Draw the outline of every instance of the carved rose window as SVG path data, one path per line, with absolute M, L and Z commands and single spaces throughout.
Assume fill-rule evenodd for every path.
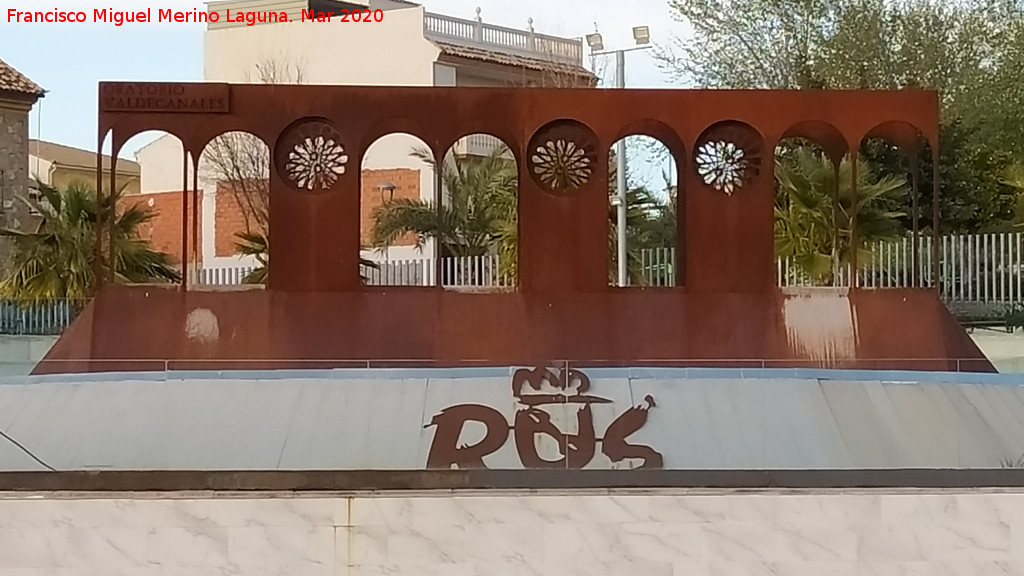
M 537 148 L 533 156 L 534 170 L 541 182 L 553 191 L 558 192 L 572 190 L 582 187 L 588 181 L 592 171 L 591 162 L 583 149 L 579 147 L 573 142 L 559 139 L 554 141 L 550 140 Z
M 278 165 L 288 180 L 301 190 L 314 192 L 330 190 L 340 177 L 345 173 L 348 156 L 341 142 L 340 136 L 335 129 L 326 122 L 311 121 L 292 128 L 282 141 Z
M 565 120 L 551 123 L 544 127 L 535 134 L 530 143 L 529 170 L 535 182 L 549 192 L 558 195 L 565 195 L 573 193 L 585 187 L 590 181 L 595 169 L 596 155 L 595 138 L 588 128 L 575 121 Z
M 699 147 L 696 158 L 697 172 L 706 184 L 729 195 L 746 183 L 748 179 L 749 158 L 744 150 L 732 142 L 724 141 L 713 141 L 705 143 Z

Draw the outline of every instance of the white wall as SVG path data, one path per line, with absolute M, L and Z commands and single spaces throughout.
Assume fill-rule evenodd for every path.
M 58 336 L 6 335 L 0 335 L 0 376 L 24 376 L 30 374 L 38 362 L 43 359 L 57 340 Z
M 135 154 L 136 162 L 140 163 L 141 173 L 140 189 L 142 193 L 150 193 L 172 191 L 181 191 L 183 182 L 183 145 L 177 137 L 168 134 L 164 134 L 140 149 Z M 194 171 L 190 165 L 188 173 L 189 185 Z
M 269 60 L 302 67 L 305 83 L 317 84 L 422 86 L 432 86 L 433 64 L 440 51 L 423 37 L 423 7 L 411 7 L 404 10 L 389 10 L 382 21 L 368 24 L 332 22 L 328 23 L 300 22 L 210 30 L 205 33 L 205 80 L 220 82 L 256 82 L 260 79 L 255 66 Z
M 29 158 L 29 177 L 36 179 L 43 184 L 49 185 L 50 181 L 53 164 L 49 161 L 36 156 L 30 153 Z
M 19 493 L 0 494 L 0 574 L 22 576 L 123 574 L 132 576 L 243 574 L 249 576 L 291 575 L 314 576 L 514 576 L 526 574 L 588 576 L 976 576 L 1024 574 L 1024 494 L 1019 490 L 995 491 L 812 491 L 737 493 L 724 490 L 685 491 L 660 488 L 643 492 L 618 490 L 603 494 L 564 491 L 391 494 L 360 494 L 348 496 L 123 494 L 116 497 Z

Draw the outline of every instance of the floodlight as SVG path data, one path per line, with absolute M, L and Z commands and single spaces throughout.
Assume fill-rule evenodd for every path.
M 635 40 L 637 45 L 645 45 L 650 43 L 650 37 L 649 28 L 646 26 L 639 26 L 633 28 L 633 36 Z

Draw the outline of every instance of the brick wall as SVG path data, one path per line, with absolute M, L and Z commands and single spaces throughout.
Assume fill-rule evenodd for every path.
M 420 199 L 420 171 L 408 169 L 383 169 L 381 170 L 362 170 L 361 212 L 360 217 L 362 246 L 368 247 L 371 243 L 373 223 L 373 212 L 381 205 L 382 201 L 380 186 L 387 181 L 395 185 L 393 199 Z M 415 234 L 406 234 L 396 240 L 392 246 L 413 246 L 416 242 Z
M 394 198 L 418 199 L 420 195 L 420 171 L 407 169 L 386 169 L 384 170 L 362 170 L 362 197 L 360 218 L 361 232 L 361 240 L 364 246 L 369 246 L 373 222 L 372 213 L 382 202 L 380 186 L 388 181 L 395 185 Z M 229 257 L 235 255 L 236 234 L 245 230 L 245 212 L 239 204 L 237 196 L 226 183 L 218 185 L 216 200 L 215 229 L 215 252 L 217 257 Z M 415 235 L 410 234 L 396 240 L 394 246 L 410 246 L 415 244 Z M 250 222 L 254 227 L 256 222 Z
M 215 248 L 215 255 L 219 257 L 230 257 L 236 254 L 237 234 L 246 230 L 246 214 L 252 210 L 244 198 L 241 191 L 237 193 L 225 182 L 218 184 L 216 195 L 216 211 L 214 216 L 215 236 L 214 240 Z M 257 221 L 250 216 L 249 225 L 254 232 L 259 231 Z M 244 211 L 240 200 L 247 207 Z
M 181 261 L 182 251 L 182 193 L 178 191 L 163 192 L 126 196 L 119 202 L 119 206 L 139 205 L 156 213 L 156 217 L 148 223 L 140 227 L 139 232 L 142 239 L 148 240 L 154 250 L 168 253 L 176 263 Z M 199 230 L 199 242 L 201 247 L 202 235 L 202 208 L 200 199 L 199 214 L 200 223 Z M 190 217 L 189 222 L 189 242 L 192 247 L 192 230 Z M 190 198 L 189 210 L 192 209 Z
M 181 256 L 181 194 L 178 190 L 129 196 L 122 200 L 122 204 L 137 203 L 156 211 L 157 215 L 154 220 L 140 229 L 141 237 L 150 241 L 154 249 L 168 253 L 178 262 Z M 394 198 L 418 199 L 420 195 L 420 171 L 407 169 L 387 169 L 383 170 L 364 170 L 362 174 L 361 233 L 363 245 L 369 246 L 373 222 L 372 213 L 382 202 L 380 187 L 385 181 L 395 184 Z M 244 213 L 231 189 L 225 184 L 220 184 L 216 192 L 216 212 L 214 216 L 215 235 L 214 239 L 215 253 L 219 257 L 230 257 L 235 255 L 236 233 L 246 230 Z M 393 246 L 410 246 L 415 244 L 415 235 L 408 234 L 396 241 Z M 202 226 L 200 226 L 199 241 L 202 242 Z M 202 220 L 202 206 L 200 206 L 200 223 Z

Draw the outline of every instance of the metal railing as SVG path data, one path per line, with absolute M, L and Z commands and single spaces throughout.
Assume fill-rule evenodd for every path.
M 58 299 L 54 300 L 24 301 L 0 300 L 0 334 L 9 335 L 60 335 L 89 301 L 81 300 Z
M 948 301 L 1007 305 L 1024 304 L 1024 234 L 1018 232 L 944 236 L 939 239 L 939 280 L 942 297 Z M 859 285 L 866 288 L 894 288 L 918 286 L 929 287 L 933 285 L 932 269 L 934 237 L 918 237 L 918 250 L 915 264 L 913 241 L 910 237 L 894 242 L 876 242 L 868 248 L 871 256 L 858 273 Z M 780 286 L 808 286 L 813 284 L 787 258 L 778 261 L 778 278 Z M 852 276 L 849 268 L 841 269 L 835 285 L 849 288 Z
M 485 256 L 442 258 L 439 272 L 433 259 L 421 259 L 390 261 L 378 261 L 378 269 L 364 268 L 362 272 L 368 285 L 389 286 L 435 286 L 438 272 L 441 276 L 441 286 L 453 288 L 512 288 L 515 284 L 512 278 L 502 273 L 498 255 L 483 255 Z
M 568 368 L 586 370 L 613 368 L 621 374 L 623 361 L 619 359 L 581 358 L 570 360 L 543 360 L 541 364 L 535 358 L 489 358 L 455 359 L 444 362 L 448 366 L 439 366 L 438 360 L 419 358 L 297 358 L 291 359 L 255 358 L 149 358 L 100 357 L 67 359 L 43 359 L 37 364 L 55 372 L 84 373 L 83 367 L 92 367 L 87 371 L 121 374 L 131 372 L 165 373 L 190 372 L 189 377 L 208 379 L 228 379 L 240 377 L 230 371 L 245 370 L 248 378 L 265 379 L 296 378 L 292 375 L 274 374 L 279 370 L 325 371 L 306 375 L 315 378 L 337 378 L 346 370 L 386 369 L 394 371 L 472 367 L 507 371 L 509 366 L 524 367 L 541 365 L 549 369 Z M 706 378 L 715 376 L 739 379 L 754 378 L 812 379 L 829 377 L 849 381 L 878 381 L 880 365 L 891 365 L 895 368 L 883 369 L 888 380 L 896 370 L 912 377 L 915 372 L 929 372 L 929 382 L 944 382 L 934 377 L 934 373 L 963 374 L 966 378 L 944 381 L 950 383 L 981 383 L 1004 382 L 1019 385 L 1020 376 L 1010 378 L 988 371 L 988 360 L 974 357 L 898 357 L 813 359 L 807 358 L 667 358 L 636 360 L 630 368 L 638 371 L 632 378 L 662 378 L 649 374 L 651 370 L 679 370 L 673 378 Z M 400 372 L 388 377 L 403 378 Z M 830 371 L 815 375 L 814 370 Z M 1020 374 L 1012 371 L 1002 374 Z M 258 369 L 250 368 L 257 363 Z
M 582 40 L 565 38 L 535 33 L 531 23 L 529 29 L 525 31 L 483 23 L 479 16 L 474 20 L 469 20 L 431 13 L 426 13 L 424 19 L 424 33 L 429 38 L 504 52 L 519 53 L 530 57 L 553 60 L 582 65 L 584 52 Z
M 941 295 L 948 301 L 1000 304 L 1024 304 L 1024 232 L 990 234 L 942 236 L 939 247 Z M 915 282 L 912 240 L 875 242 L 869 248 L 871 259 L 864 263 L 858 275 L 860 287 L 877 288 L 930 287 L 932 283 L 932 237 L 919 237 L 917 273 Z M 498 255 L 487 255 L 478 257 L 444 258 L 441 265 L 442 285 L 453 287 L 514 287 L 514 281 L 502 274 Z M 436 266 L 431 258 L 401 260 L 378 260 L 379 270 L 367 269 L 363 271 L 370 285 L 432 286 L 436 284 Z M 639 257 L 645 286 L 674 286 L 676 277 L 677 257 L 675 248 L 654 248 L 641 251 Z M 781 257 L 777 262 L 777 283 L 783 287 L 801 287 L 814 285 L 791 260 Z M 236 284 L 251 268 L 202 270 L 200 276 L 202 283 L 219 285 Z M 832 286 L 849 287 L 851 282 L 850 268 L 842 268 Z
M 238 285 L 242 284 L 245 277 L 255 269 L 252 267 L 230 267 L 226 268 L 205 268 L 199 270 L 199 283 L 206 285 Z

